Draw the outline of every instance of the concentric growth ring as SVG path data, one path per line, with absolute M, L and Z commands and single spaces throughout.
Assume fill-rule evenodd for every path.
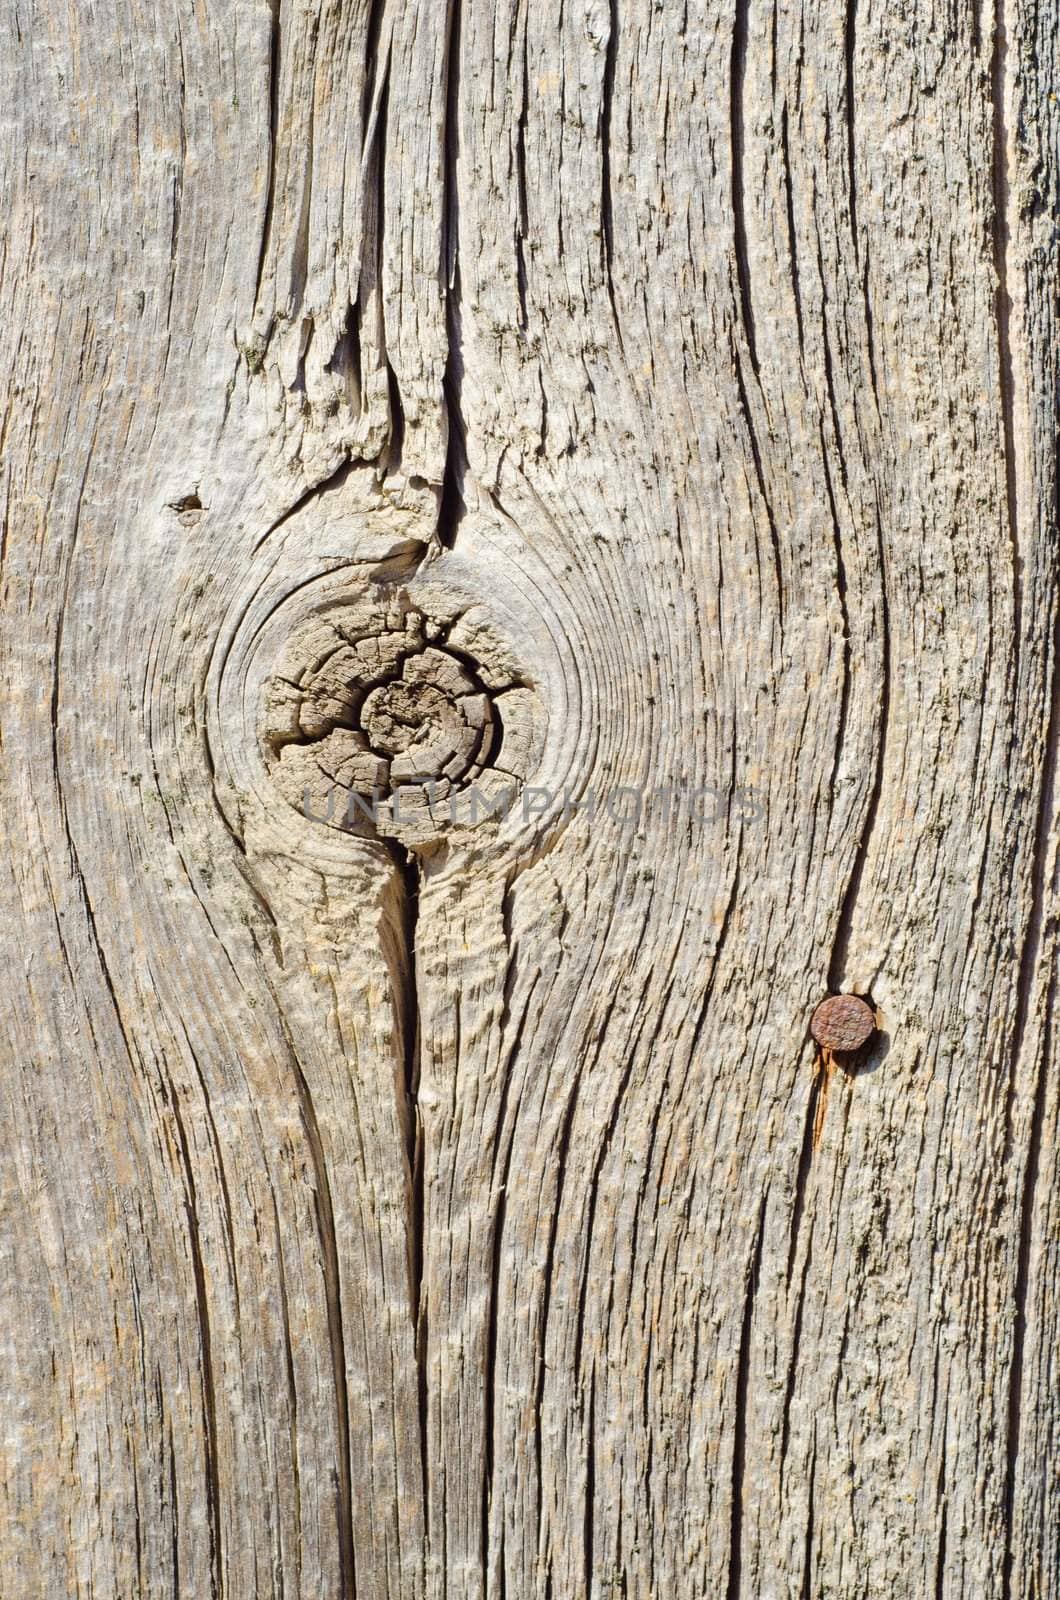
M 399 595 L 389 601 L 333 606 L 301 628 L 266 689 L 263 741 L 267 762 L 285 797 L 312 819 L 359 833 L 391 835 L 412 843 L 438 836 L 446 826 L 473 824 L 485 816 L 502 814 L 506 802 L 514 799 L 536 741 L 538 701 L 502 658 L 479 662 L 457 642 L 489 643 L 490 632 L 466 612 L 449 620 L 431 615 Z

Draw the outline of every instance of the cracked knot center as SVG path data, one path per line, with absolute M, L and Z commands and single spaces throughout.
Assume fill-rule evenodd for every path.
M 497 651 L 486 624 L 467 612 L 441 618 L 411 605 L 393 602 L 332 607 L 301 628 L 266 690 L 263 741 L 267 762 L 287 799 L 315 819 L 362 831 L 406 835 L 409 826 L 435 833 L 446 800 L 482 784 L 486 793 L 514 787 L 524 779 L 535 736 L 538 699 Z M 339 818 L 334 817 L 336 792 L 344 798 Z M 360 827 L 361 814 L 371 817 L 372 827 Z M 371 812 L 350 798 L 371 802 Z M 486 642 L 485 656 L 473 649 Z

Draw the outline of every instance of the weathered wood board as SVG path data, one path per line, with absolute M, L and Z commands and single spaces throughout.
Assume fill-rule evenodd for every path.
M 1058 0 L 975 5 L 525 0 L 175 0 L 171 6 L 2 0 L 0 731 L 2 1426 L 0 1594 L 10 1600 L 447 1600 L 946 1597 L 1042 1600 L 1060 1594 L 1060 1186 L 1057 1173 L 1058 242 Z M 871 996 L 883 1026 L 855 1072 L 822 1088 L 807 1022 L 820 997 L 841 990 Z

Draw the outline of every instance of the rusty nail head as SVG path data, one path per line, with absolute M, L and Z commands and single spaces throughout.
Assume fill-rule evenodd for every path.
M 861 1048 L 876 1030 L 876 1021 L 873 1009 L 864 999 L 854 994 L 827 996 L 814 1010 L 810 1024 L 810 1031 L 815 1041 L 824 1049 L 836 1052 L 852 1052 Z

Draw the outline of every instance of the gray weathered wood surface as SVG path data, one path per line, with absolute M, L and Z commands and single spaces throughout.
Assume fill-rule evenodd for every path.
M 1 806 L 0 1593 L 11 1600 L 348 1600 L 1044 1598 L 1060 1594 L 1060 1185 L 1057 1180 L 1058 218 L 1058 0 L 931 8 L 905 0 L 670 6 L 646 0 L 281 0 L 1 1 Z M 364 783 L 365 727 L 398 761 L 422 715 L 431 771 L 519 786 L 509 815 L 341 826 L 323 819 L 331 783 Z M 810 1009 L 830 987 L 872 995 L 884 1027 L 861 1071 L 832 1085 L 817 1149 Z M 413 689 L 384 686 L 400 647 Z

